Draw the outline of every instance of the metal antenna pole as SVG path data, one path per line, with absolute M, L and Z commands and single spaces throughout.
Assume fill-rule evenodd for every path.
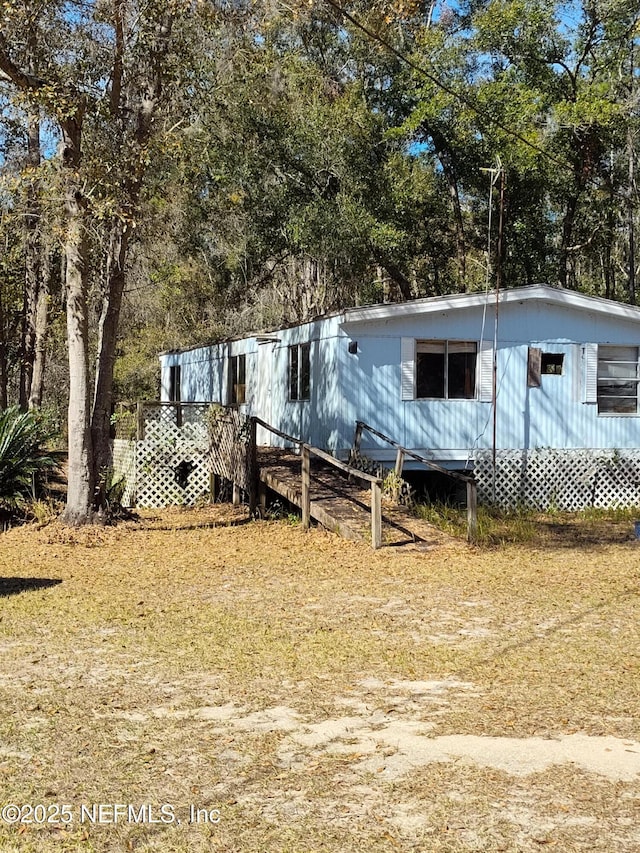
M 496 252 L 495 308 L 494 340 L 493 359 L 493 428 L 492 451 L 493 483 L 493 502 L 495 503 L 496 495 L 497 445 L 497 374 L 498 370 L 497 357 L 499 313 L 499 297 L 502 284 L 502 273 L 503 269 L 502 262 L 504 207 L 505 175 L 504 170 L 501 165 L 499 169 L 500 182 L 498 238 Z
M 495 504 L 496 494 L 497 440 L 497 355 L 499 311 L 499 296 L 502 284 L 502 256 L 504 208 L 505 174 L 502 165 L 498 159 L 498 168 L 484 168 L 480 170 L 489 173 L 490 177 L 488 227 L 487 258 L 487 281 L 486 292 L 488 297 L 489 283 L 493 269 L 491 261 L 493 189 L 499 178 L 500 180 L 499 213 L 499 221 L 495 268 L 496 272 L 495 287 L 495 306 L 492 373 L 492 404 L 493 410 L 492 417 L 493 421 L 492 430 L 492 500 Z

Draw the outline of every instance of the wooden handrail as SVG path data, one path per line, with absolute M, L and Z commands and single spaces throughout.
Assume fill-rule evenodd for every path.
M 300 446 L 301 450 L 302 487 L 301 491 L 302 515 L 302 523 L 305 528 L 309 529 L 311 516 L 310 509 L 311 502 L 310 491 L 310 456 L 314 455 L 338 469 L 350 475 L 371 484 L 371 525 L 372 547 L 376 549 L 382 548 L 382 511 L 381 507 L 382 479 L 369 474 L 342 462 L 324 451 L 281 431 L 256 416 L 250 418 L 254 424 L 258 425 L 285 440 Z
M 283 432 L 274 427 L 257 417 L 254 417 L 256 424 L 264 428 L 285 440 L 292 442 L 302 447 L 307 447 L 311 455 L 314 455 L 337 468 L 343 472 L 367 482 L 382 485 L 382 479 L 340 461 L 327 452 Z
M 362 431 L 366 430 L 395 448 L 397 452 L 396 456 L 395 473 L 401 477 L 405 456 L 410 457 L 429 468 L 449 477 L 455 481 L 466 483 L 467 511 L 467 538 L 470 543 L 475 543 L 477 538 L 477 485 L 474 477 L 447 470 L 421 455 L 404 447 L 394 440 L 364 422 L 357 420 L 356 425 L 356 431 L 354 439 L 354 448 L 359 451 Z
M 310 445 L 304 445 L 308 446 L 310 453 L 330 464 L 349 475 L 370 483 L 376 483 L 382 486 L 382 479 L 342 462 L 323 450 Z
M 404 447 L 394 440 L 362 421 L 356 421 L 356 426 L 366 430 L 391 445 L 403 456 L 408 456 L 421 463 L 435 470 L 456 480 L 467 483 L 468 481 L 476 482 L 472 476 L 464 475 L 457 472 L 447 470 L 431 460 Z
M 304 444 L 302 440 L 287 434 L 279 430 L 258 417 L 253 417 L 253 419 L 257 425 L 261 426 L 265 429 L 282 438 L 287 441 L 289 441 L 300 446 Z

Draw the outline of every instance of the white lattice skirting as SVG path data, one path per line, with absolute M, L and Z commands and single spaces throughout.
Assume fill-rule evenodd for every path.
M 112 444 L 112 458 L 113 480 L 115 482 L 123 478 L 125 482 L 125 486 L 122 498 L 122 505 L 128 507 L 133 506 L 135 502 L 136 458 L 136 442 L 122 439 L 115 439 Z
M 114 478 L 124 476 L 127 482 L 122 503 L 128 506 L 136 506 L 140 508 L 159 508 L 172 505 L 192 505 L 210 494 L 210 480 L 209 465 L 206 455 L 208 448 L 208 435 L 205 423 L 185 423 L 180 427 L 163 419 L 145 422 L 144 439 L 136 442 L 116 439 L 113 444 L 113 460 Z
M 481 502 L 507 508 L 525 507 L 542 510 L 553 508 L 570 511 L 575 511 L 589 507 L 608 508 L 640 506 L 640 450 L 567 450 L 539 449 L 527 451 L 498 451 L 496 460 L 494 501 L 494 475 L 491 451 L 476 451 L 474 458 L 475 473 L 478 486 L 478 497 Z

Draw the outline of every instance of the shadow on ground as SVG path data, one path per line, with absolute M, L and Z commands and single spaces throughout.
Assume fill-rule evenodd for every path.
M 0 577 L 0 597 L 6 597 L 28 591 L 34 591 L 55 586 L 63 582 L 61 579 L 43 578 L 34 578 L 12 577 L 8 578 Z
M 587 521 L 568 515 L 559 521 L 543 520 L 536 520 L 536 539 L 534 544 L 555 547 L 562 547 L 573 548 L 583 546 L 605 546 L 619 544 L 628 544 L 637 545 L 639 541 L 635 538 L 633 522 L 604 520 Z

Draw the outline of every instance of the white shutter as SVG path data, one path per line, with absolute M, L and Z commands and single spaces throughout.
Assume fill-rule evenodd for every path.
M 493 398 L 493 365 L 494 353 L 492 341 L 484 340 L 480 342 L 478 362 L 478 394 L 480 401 L 487 402 L 492 402 Z
M 415 399 L 415 338 L 401 338 L 401 400 L 411 400 Z
M 583 401 L 589 403 L 593 403 L 597 402 L 597 380 L 598 358 L 598 348 L 597 344 L 588 343 L 584 345 L 584 372 Z
M 582 370 L 582 347 L 578 344 L 574 344 L 571 348 L 572 378 L 572 398 L 573 402 L 580 402 L 582 399 L 581 394 L 582 378 L 581 374 Z

